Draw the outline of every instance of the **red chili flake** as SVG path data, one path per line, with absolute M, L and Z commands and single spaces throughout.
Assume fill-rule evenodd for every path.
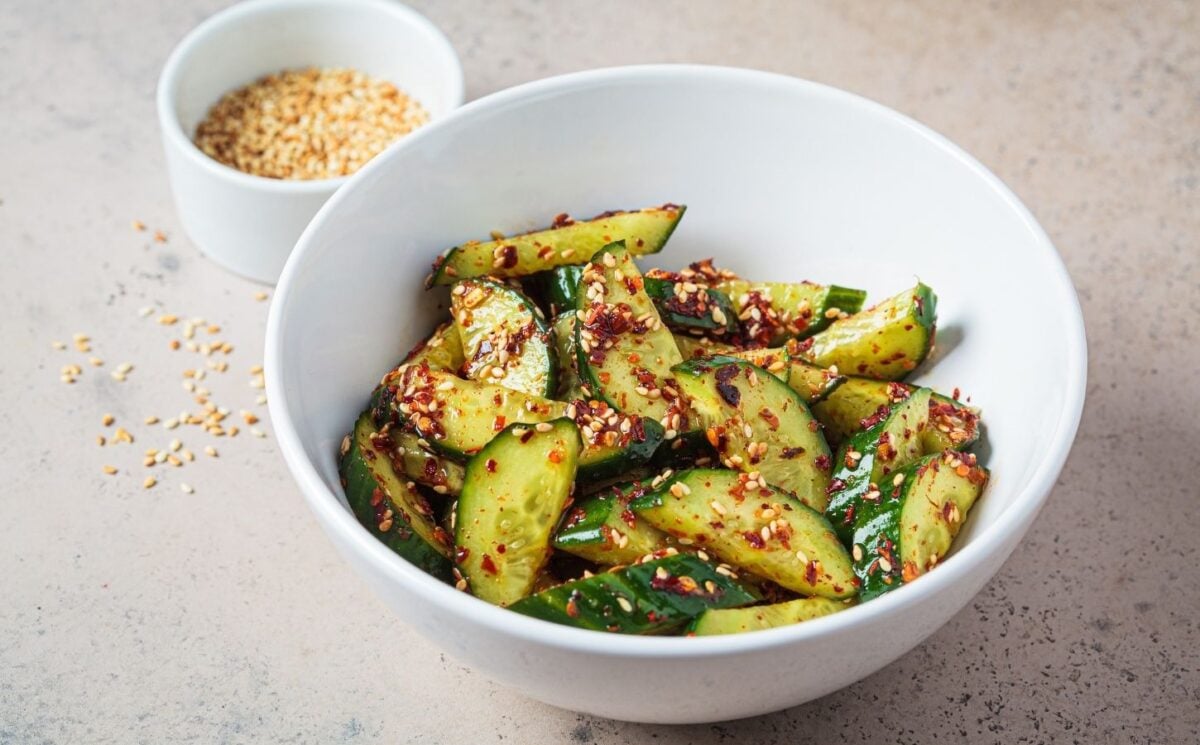
M 632 529 L 636 529 L 637 525 L 637 518 L 635 513 L 628 509 L 624 509 L 620 515 L 621 520 L 627 524 Z
M 961 397 L 961 392 L 959 388 L 955 387 L 952 392 L 952 398 L 957 400 Z
M 823 454 L 814 459 L 814 464 L 819 470 L 826 471 L 831 470 L 832 462 L 830 456 Z
M 853 525 L 856 511 L 854 505 L 852 505 L 847 508 L 843 521 L 842 520 L 843 525 Z
M 534 429 L 527 429 L 519 436 L 519 441 L 523 444 L 527 443 L 534 435 Z
M 752 531 L 746 531 L 742 533 L 743 538 L 755 549 L 762 549 L 765 547 L 765 543 L 762 538 L 759 532 L 751 530 Z
M 565 608 L 567 615 L 572 618 L 577 618 L 579 615 L 579 610 L 576 601 L 577 591 L 574 591 L 567 601 Z
M 490 458 L 485 461 L 485 469 L 490 473 L 495 473 L 497 469 L 497 460 Z
M 826 490 L 826 494 L 831 495 L 844 489 L 846 485 L 844 481 L 840 479 L 832 479 Z
M 680 595 L 688 595 L 695 594 L 700 588 L 699 584 L 691 577 L 684 575 L 669 575 L 664 578 L 660 578 L 656 573 L 650 583 L 652 588 Z
M 464 562 L 469 558 L 470 550 L 467 548 L 459 546 L 455 550 L 455 561 L 460 564 Z
M 776 414 L 768 408 L 764 407 L 759 412 L 759 416 L 767 422 L 771 430 L 777 430 L 781 422 Z
M 805 448 L 801 447 L 785 447 L 780 451 L 780 456 L 784 459 L 791 459 L 806 452 Z
M 493 422 L 493 430 L 498 432 L 503 430 L 506 425 L 506 417 L 502 415 L 497 415 Z
M 500 266 L 505 269 L 510 269 L 516 266 L 518 260 L 518 256 L 516 246 L 512 245 L 507 245 L 502 248 L 499 256 Z
M 494 575 L 498 573 L 498 568 L 490 556 L 486 553 L 482 555 L 481 564 L 481 568 L 488 573 Z
M 580 507 L 570 511 L 563 524 L 563 528 L 570 528 L 574 527 L 584 520 L 587 516 L 587 511 Z
M 567 213 L 561 213 L 556 215 L 552 224 L 552 228 L 559 228 L 571 225 L 575 222 Z
M 381 488 L 375 487 L 371 493 L 370 502 L 371 507 L 377 506 L 384 500 L 384 494 Z
M 860 427 L 864 429 L 868 429 L 874 426 L 886 418 L 890 410 L 889 406 L 885 405 L 880 405 L 872 415 L 860 421 Z
M 442 545 L 448 546 L 452 544 L 452 540 L 446 530 L 440 526 L 435 526 L 433 533 L 435 540 Z
M 811 585 L 815 585 L 817 580 L 817 569 L 815 560 L 811 560 L 806 564 L 804 576 L 807 583 Z
M 563 458 L 563 452 L 557 449 L 554 449 L 549 452 L 547 457 L 550 462 L 557 464 L 562 462 Z M 522 442 L 527 441 L 528 437 L 522 437 Z
M 738 374 L 738 365 L 734 364 L 720 366 L 716 372 L 716 385 L 718 392 L 724 401 L 731 406 L 737 406 L 740 401 L 740 390 L 735 386 L 728 382 Z

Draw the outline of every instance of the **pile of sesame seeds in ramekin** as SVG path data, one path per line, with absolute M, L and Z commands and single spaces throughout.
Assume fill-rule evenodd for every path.
M 346 68 L 319 69 L 309 68 L 271 74 L 221 97 L 197 128 L 194 142 L 202 152 L 222 163 L 252 175 L 278 179 L 306 180 L 336 178 L 354 173 L 394 141 L 429 121 L 422 105 L 389 82 Z

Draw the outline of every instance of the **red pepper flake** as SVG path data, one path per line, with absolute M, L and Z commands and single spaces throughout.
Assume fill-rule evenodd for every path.
M 555 216 L 552 226 L 554 228 L 559 228 L 568 226 L 574 224 L 575 221 L 566 213 L 560 213 Z
M 467 548 L 459 546 L 455 550 L 455 561 L 460 564 L 464 562 L 469 558 L 470 550 Z
M 567 601 L 565 608 L 567 615 L 572 618 L 578 618 L 579 614 L 579 610 L 577 605 L 576 598 L 578 594 L 578 591 L 574 591 Z
M 759 411 L 759 415 L 763 420 L 767 422 L 771 430 L 777 430 L 780 425 L 780 421 L 777 415 L 768 408 L 764 407 Z
M 846 485 L 843 480 L 834 478 L 830 483 L 826 489 L 826 494 L 831 495 L 844 489 Z
M 549 452 L 547 457 L 550 462 L 557 464 L 561 463 L 563 459 L 563 452 L 558 449 L 554 449 Z M 526 441 L 528 439 L 523 437 L 522 441 Z
M 817 580 L 817 565 L 815 560 L 809 560 L 806 565 L 804 574 L 805 580 L 809 585 L 815 585 Z
M 485 469 L 490 473 L 495 473 L 497 469 L 497 460 L 490 458 L 485 461 Z
M 502 415 L 497 415 L 493 422 L 493 430 L 498 432 L 503 430 L 506 425 L 506 417 Z
M 819 470 L 826 471 L 831 470 L 832 462 L 830 456 L 823 454 L 814 459 L 814 464 Z
M 743 537 L 754 549 L 761 549 L 765 548 L 765 544 L 759 532 L 751 530 L 742 532 Z
M 780 454 L 783 459 L 791 459 L 806 452 L 805 448 L 801 447 L 785 447 L 781 450 Z
M 624 509 L 620 515 L 621 520 L 632 529 L 637 529 L 637 518 L 635 513 L 629 509 Z
M 723 400 L 731 406 L 737 406 L 740 401 L 740 390 L 734 385 L 728 382 L 738 374 L 739 367 L 735 364 L 728 364 L 718 368 L 716 372 L 716 385 L 718 392 Z
M 854 523 L 855 514 L 856 510 L 854 505 L 850 505 L 847 509 L 844 517 L 842 521 L 842 525 L 853 525 Z
M 490 556 L 486 553 L 482 555 L 481 564 L 481 568 L 486 572 L 493 575 L 498 574 L 498 568 Z

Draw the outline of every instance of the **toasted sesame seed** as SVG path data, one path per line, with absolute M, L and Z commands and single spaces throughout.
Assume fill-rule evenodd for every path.
M 204 450 L 205 454 L 209 455 L 211 457 L 219 457 L 218 451 L 214 447 L 210 446 L 205 446 Z
M 153 476 L 147 476 L 143 483 L 143 488 L 148 489 L 154 487 L 157 483 L 157 479 Z
M 885 557 L 881 557 L 879 560 L 879 566 L 882 571 L 886 573 L 890 573 L 893 568 L 891 562 Z
M 259 302 L 267 300 L 269 296 L 267 292 L 261 291 L 254 294 L 254 299 Z
M 103 472 L 108 475 L 113 475 L 119 472 L 116 467 L 109 465 L 104 465 L 102 468 Z
M 105 426 L 109 426 L 113 424 L 116 418 L 110 413 L 105 413 L 102 418 L 102 424 Z
M 180 483 L 180 489 L 186 494 L 193 494 L 195 489 L 188 484 L 184 483 Z
M 541 422 L 535 425 L 535 429 L 539 432 L 543 433 L 551 431 L 554 426 L 547 422 Z
M 623 597 L 618 596 L 617 600 L 618 604 L 623 611 L 627 613 L 633 613 L 633 606 L 630 601 Z
M 897 473 L 893 479 L 893 486 L 899 486 L 905 481 L 905 475 L 902 471 L 901 473 Z
M 862 560 L 863 556 L 863 550 L 862 546 L 858 544 L 854 544 L 852 547 L 852 555 L 853 559 L 857 562 Z

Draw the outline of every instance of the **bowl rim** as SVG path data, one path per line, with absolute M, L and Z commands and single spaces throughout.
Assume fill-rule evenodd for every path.
M 1007 556 L 1003 546 L 1015 533 L 1019 541 L 1044 503 L 1070 451 L 1080 422 L 1086 389 L 1087 355 L 1083 317 L 1068 271 L 1044 230 L 1014 193 L 978 161 L 937 132 L 886 106 L 837 88 L 781 74 L 740 68 L 699 65 L 654 64 L 606 68 L 566 74 L 519 85 L 470 102 L 433 126 L 422 128 L 372 160 L 323 206 L 301 236 L 282 273 L 270 310 L 266 335 L 265 366 L 270 414 L 284 459 L 321 526 L 391 582 L 402 583 L 416 599 L 496 633 L 537 645 L 605 657 L 640 659 L 697 659 L 767 651 L 866 626 L 882 617 L 931 599 L 987 562 L 997 565 L 987 576 L 989 580 Z M 909 129 L 960 162 L 993 189 L 1026 226 L 1053 276 L 1067 329 L 1065 393 L 1050 443 L 1025 488 L 1014 494 L 1011 505 L 969 542 L 919 581 L 836 614 L 784 627 L 711 637 L 638 637 L 576 629 L 529 617 L 488 604 L 439 581 L 397 555 L 364 529 L 323 481 L 315 466 L 307 459 L 288 406 L 288 395 L 281 378 L 282 331 L 296 276 L 314 244 L 313 237 L 351 192 L 369 183 L 372 174 L 405 147 L 419 147 L 426 137 L 449 136 L 477 113 L 564 91 L 658 80 L 681 80 L 712 80 L 794 91 L 833 99 Z
M 335 191 L 357 173 L 330 178 L 301 180 L 272 178 L 246 173 L 213 159 L 198 148 L 182 127 L 174 105 L 181 71 L 200 43 L 227 31 L 232 26 L 259 15 L 299 10 L 318 5 L 347 7 L 352 5 L 392 16 L 414 27 L 427 36 L 440 52 L 427 63 L 443 68 L 449 85 L 447 113 L 439 118 L 444 118 L 462 106 L 464 95 L 464 74 L 457 52 L 445 34 L 422 14 L 395 0 L 245 0 L 211 15 L 190 30 L 173 48 L 159 76 L 155 99 L 160 128 L 166 141 L 175 146 L 195 166 L 233 185 L 288 194 L 309 194 Z M 396 141 L 403 141 L 436 121 L 432 120 Z

